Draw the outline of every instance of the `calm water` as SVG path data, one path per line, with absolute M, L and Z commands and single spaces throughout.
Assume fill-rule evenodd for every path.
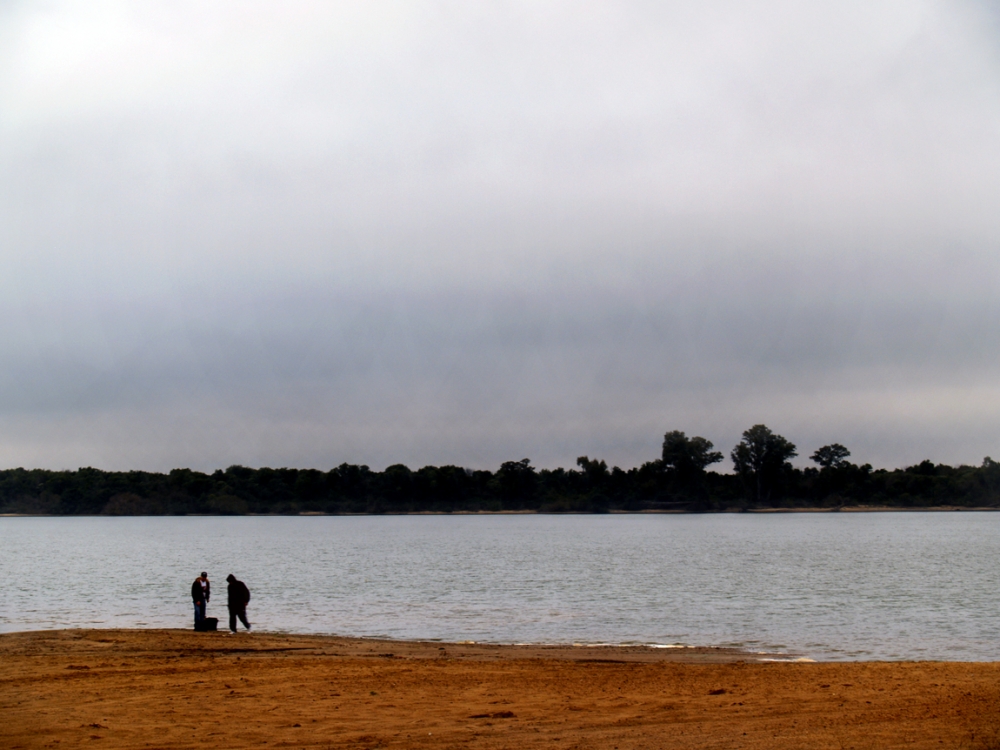
M 116 518 L 0 518 L 0 632 L 65 627 L 190 626 L 189 584 L 206 568 L 216 590 L 208 614 L 225 619 L 225 575 L 234 571 L 254 592 L 249 614 L 256 628 L 274 631 L 497 642 L 561 642 L 726 645 L 794 653 L 822 659 L 1000 660 L 1000 513 L 880 513 L 876 514 L 527 516 Z

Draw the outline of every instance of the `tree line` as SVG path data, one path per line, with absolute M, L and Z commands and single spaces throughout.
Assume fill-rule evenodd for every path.
M 916 508 L 937 506 L 1000 507 L 1000 464 L 987 456 L 980 466 L 949 466 L 928 461 L 892 471 L 851 463 L 849 449 L 836 443 L 820 447 L 809 456 L 814 465 L 800 470 L 789 462 L 798 455 L 796 446 L 762 424 L 746 430 L 730 453 L 734 473 L 720 473 L 709 469 L 724 459 L 709 440 L 679 431 L 666 432 L 659 458 L 627 470 L 582 455 L 573 469 L 536 469 L 528 459 L 504 462 L 496 472 L 451 466 L 428 466 L 415 470 L 397 463 L 378 473 L 363 465 L 343 464 L 326 472 L 314 469 L 228 467 L 209 474 L 181 468 L 165 473 L 135 471 L 110 472 L 92 468 L 64 471 L 19 468 L 0 471 L 0 513 L 77 515 L 292 514 L 304 513 L 359 514 L 430 512 L 530 511 L 545 512 L 677 511 L 708 512 L 778 508 L 838 508 L 849 506 Z

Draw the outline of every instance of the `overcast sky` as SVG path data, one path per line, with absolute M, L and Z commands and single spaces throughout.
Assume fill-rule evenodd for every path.
M 212 471 L 232 464 L 328 468 L 345 463 L 489 467 L 528 456 L 539 467 L 571 466 L 583 453 L 626 468 L 656 458 L 667 429 L 703 435 L 726 454 L 750 425 L 764 423 L 799 446 L 799 466 L 824 443 L 843 442 L 856 462 L 891 468 L 921 461 L 976 464 L 1000 450 L 1000 12 L 992 2 L 879 1 L 636 2 L 88 2 L 3 2 L 0 11 L 0 466 L 169 470 L 183 466 Z

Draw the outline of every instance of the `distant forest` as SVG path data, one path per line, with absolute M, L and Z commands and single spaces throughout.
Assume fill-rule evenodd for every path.
M 824 445 L 810 456 L 815 466 L 799 470 L 788 462 L 798 454 L 795 445 L 761 424 L 748 429 L 730 454 L 736 471 L 725 475 L 708 469 L 724 458 L 707 439 L 672 430 L 665 435 L 660 458 L 631 469 L 608 468 L 607 462 L 580 456 L 575 469 L 535 469 L 528 459 L 504 462 L 496 472 L 447 466 L 413 469 L 395 464 L 378 473 L 363 465 L 343 464 L 330 470 L 232 467 L 209 474 L 178 468 L 166 474 L 137 471 L 109 472 L 92 468 L 64 471 L 13 469 L 0 471 L 0 513 L 73 515 L 294 514 L 313 512 L 335 514 L 372 514 L 430 512 L 526 511 L 587 513 L 657 511 L 709 512 L 790 508 L 835 508 L 865 506 L 916 508 L 937 506 L 1000 507 L 1000 464 L 987 456 L 980 466 L 949 466 L 928 461 L 892 471 L 849 462 L 850 450 L 839 444 Z

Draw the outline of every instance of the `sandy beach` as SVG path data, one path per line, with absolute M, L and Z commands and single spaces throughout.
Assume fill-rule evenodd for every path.
M 7 748 L 224 748 L 275 747 L 320 748 L 502 747 L 631 748 L 1000 748 L 1000 664 L 936 662 L 900 663 L 776 663 L 733 650 L 509 646 L 401 642 L 266 634 L 202 634 L 178 630 L 69 630 L 0 635 L 0 746 Z

